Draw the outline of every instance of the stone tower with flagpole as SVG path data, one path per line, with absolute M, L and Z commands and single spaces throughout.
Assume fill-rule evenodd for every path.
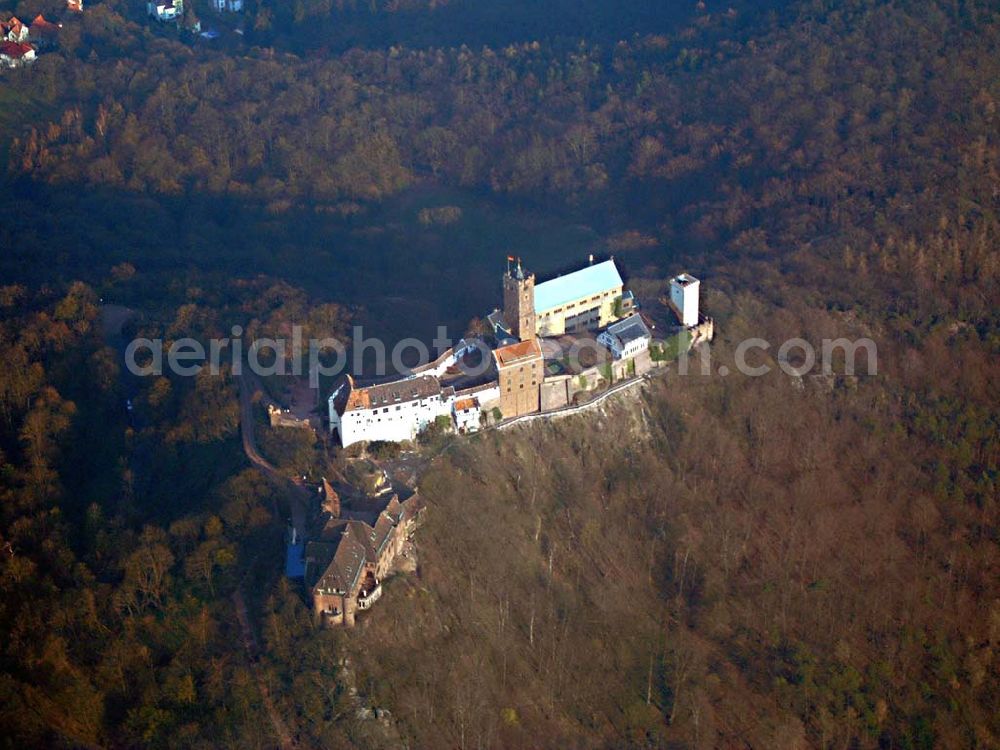
M 520 258 L 508 256 L 507 271 L 503 278 L 504 322 L 511 334 L 522 341 L 533 340 L 536 336 L 536 319 L 534 294 L 535 286 L 535 274 L 524 272 Z

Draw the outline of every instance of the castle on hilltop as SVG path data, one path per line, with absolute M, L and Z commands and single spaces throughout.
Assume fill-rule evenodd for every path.
M 465 340 L 441 353 L 437 359 L 390 381 L 361 386 L 345 374 L 328 398 L 329 429 L 345 448 L 358 443 L 412 441 L 431 427 L 466 434 L 533 414 L 549 415 L 584 404 L 616 383 L 634 383 L 665 362 L 662 346 L 653 350 L 651 328 L 687 332 L 688 346 L 713 338 L 714 323 L 699 312 L 699 280 L 685 272 L 669 280 L 670 296 L 662 301 L 672 310 L 667 319 L 640 313 L 634 296 L 626 288 L 613 258 L 587 267 L 536 285 L 534 273 L 526 272 L 519 258 L 510 257 L 502 282 L 503 307 L 487 316 L 493 333 L 484 340 Z M 319 535 L 289 554 L 289 569 L 304 579 L 312 598 L 315 617 L 326 626 L 353 626 L 359 612 L 370 609 L 382 596 L 382 580 L 413 561 L 407 550 L 421 502 L 416 494 L 401 502 L 395 494 L 377 513 L 355 507 L 342 514 L 338 494 L 324 481 L 324 524 Z M 282 414 L 271 413 L 272 423 L 296 425 Z M 591 345 L 586 362 L 580 352 Z
M 489 347 L 483 342 L 465 340 L 440 355 L 437 360 L 393 381 L 361 386 L 345 375 L 328 399 L 329 429 L 336 432 L 343 446 L 372 441 L 410 442 L 433 424 L 446 424 L 455 432 L 470 433 L 505 420 L 561 408 L 574 402 L 582 391 L 590 392 L 623 379 L 641 376 L 654 366 L 650 349 L 652 319 L 640 313 L 634 295 L 626 289 L 614 258 L 587 266 L 536 285 L 535 275 L 524 268 L 520 258 L 508 255 L 506 272 L 502 278 L 503 307 L 487 316 L 495 340 Z M 691 345 L 712 337 L 712 322 L 699 313 L 699 280 L 685 272 L 671 279 L 668 303 L 681 327 L 691 333 Z M 573 345 L 588 338 L 611 354 L 611 362 L 581 364 Z M 473 380 L 463 375 L 460 365 L 478 356 L 485 367 Z

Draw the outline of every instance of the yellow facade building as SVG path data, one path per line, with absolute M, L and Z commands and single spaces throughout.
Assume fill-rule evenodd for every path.
M 602 328 L 617 319 L 616 311 L 623 294 L 623 280 L 613 260 L 608 260 L 536 285 L 534 275 L 523 273 L 519 262 L 514 270 L 508 273 L 504 281 L 504 318 L 511 333 L 522 340 L 536 336 L 547 337 Z

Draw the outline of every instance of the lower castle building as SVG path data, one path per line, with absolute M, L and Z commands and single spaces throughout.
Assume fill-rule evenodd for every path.
M 382 597 L 382 579 L 390 573 L 413 529 L 420 504 L 419 496 L 413 495 L 402 503 L 394 496 L 372 525 L 359 520 L 346 520 L 335 517 L 329 519 L 319 539 L 309 542 L 305 549 L 305 580 L 312 597 L 315 616 L 323 626 L 354 626 L 357 612 L 369 609 Z

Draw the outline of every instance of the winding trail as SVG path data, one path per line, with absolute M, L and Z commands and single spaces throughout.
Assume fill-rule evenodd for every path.
M 241 438 L 244 452 L 251 464 L 263 473 L 272 484 L 280 490 L 286 490 L 291 514 L 292 524 L 299 538 L 304 539 L 306 535 L 306 525 L 311 494 L 307 488 L 284 475 L 258 451 L 254 433 L 253 393 L 260 385 L 253 374 L 234 374 L 239 390 Z M 243 643 L 249 660 L 249 664 L 281 750 L 294 750 L 296 743 L 287 725 L 278 712 L 258 663 L 260 648 L 251 624 L 242 590 L 242 582 L 231 597 L 241 630 Z
M 263 473 L 274 484 L 280 488 L 290 488 L 288 495 L 292 524 L 299 539 L 306 539 L 308 509 L 312 499 L 312 493 L 300 483 L 284 475 L 260 453 L 255 442 L 253 404 L 253 392 L 260 387 L 256 377 L 251 373 L 245 372 L 234 376 L 239 388 L 241 437 L 244 452 L 251 463 Z

